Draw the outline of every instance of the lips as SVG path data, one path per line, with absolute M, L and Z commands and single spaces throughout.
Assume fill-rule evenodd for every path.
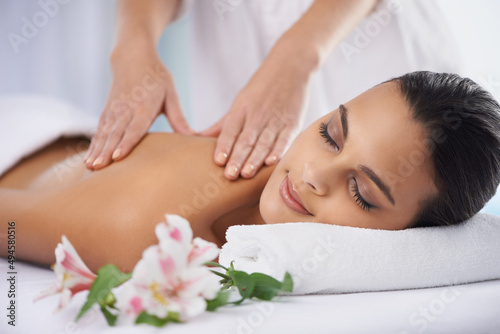
M 288 174 L 282 182 L 279 188 L 279 192 L 282 199 L 286 206 L 292 210 L 298 213 L 306 215 L 313 215 L 307 210 L 306 210 L 300 199 L 298 195 L 294 190 L 292 185 L 289 179 Z

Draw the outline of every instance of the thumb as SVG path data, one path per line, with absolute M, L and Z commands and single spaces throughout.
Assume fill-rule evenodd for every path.
M 226 116 L 224 116 L 218 121 L 214 124 L 208 128 L 204 130 L 199 132 L 199 135 L 204 136 L 213 137 L 217 137 L 220 135 Z

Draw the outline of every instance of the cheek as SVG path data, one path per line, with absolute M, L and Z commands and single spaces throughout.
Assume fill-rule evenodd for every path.
M 279 190 L 280 185 L 286 175 L 286 170 L 282 168 L 278 165 L 265 187 L 260 197 L 259 208 L 261 215 L 266 224 L 274 224 L 294 221 L 293 216 L 283 202 L 280 195 Z
M 284 214 L 286 217 L 286 213 L 284 209 L 284 204 L 281 199 L 279 192 L 279 186 L 292 166 L 295 158 L 294 148 L 297 142 L 297 138 L 279 162 L 270 177 L 261 195 L 259 205 L 259 209 L 262 217 L 267 224 L 271 224 L 283 222 Z
M 315 221 L 327 224 L 345 226 L 359 226 L 359 214 L 350 204 L 343 194 L 337 192 L 335 198 L 331 197 L 325 198 L 317 198 L 315 202 L 315 215 L 314 219 Z
M 267 224 L 271 224 L 275 222 L 277 217 L 279 213 L 279 209 L 277 200 L 279 199 L 275 196 L 279 194 L 274 194 L 275 191 L 273 191 L 275 187 L 274 184 L 274 172 L 273 175 L 268 182 L 265 187 L 262 193 L 260 198 L 259 207 L 260 213 L 263 219 Z

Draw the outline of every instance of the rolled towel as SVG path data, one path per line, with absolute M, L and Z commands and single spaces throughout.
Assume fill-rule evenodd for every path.
M 90 137 L 97 127 L 98 118 L 89 114 L 62 100 L 46 96 L 26 94 L 24 95 L 0 96 L 0 176 L 23 158 L 28 156 L 62 136 L 83 136 Z
M 408 289 L 452 285 L 500 278 L 500 216 L 481 213 L 458 225 L 442 227 L 413 228 L 397 231 L 379 230 L 313 223 L 290 223 L 263 225 L 231 226 L 226 233 L 227 243 L 223 246 L 219 258 L 220 263 L 227 266 L 233 261 L 236 269 L 252 272 L 262 272 L 281 280 L 287 270 L 294 280 L 294 294 L 304 294 L 317 293 L 321 294 Z

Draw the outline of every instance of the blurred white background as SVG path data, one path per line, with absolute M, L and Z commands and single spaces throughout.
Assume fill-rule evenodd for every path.
M 68 100 L 89 112 L 99 115 L 105 102 L 112 79 L 109 64 L 109 55 L 113 45 L 114 1 L 86 0 L 26 0 L 20 1 L 0 0 L 0 95 L 24 93 L 32 93 L 48 95 Z M 492 0 L 438 0 L 446 14 L 442 19 L 450 22 L 455 36 L 462 48 L 467 67 L 462 75 L 470 77 L 490 91 L 500 100 L 500 21 L 497 16 L 500 11 L 500 1 Z M 174 76 L 182 107 L 189 121 L 190 102 L 188 87 L 189 70 L 188 65 L 189 49 L 188 40 L 190 15 L 168 27 L 158 47 L 163 60 Z M 500 193 L 482 211 L 500 214 Z M 163 118 L 154 123 L 152 129 L 157 131 L 168 130 L 167 121 Z M 32 23 L 37 19 L 38 27 Z

